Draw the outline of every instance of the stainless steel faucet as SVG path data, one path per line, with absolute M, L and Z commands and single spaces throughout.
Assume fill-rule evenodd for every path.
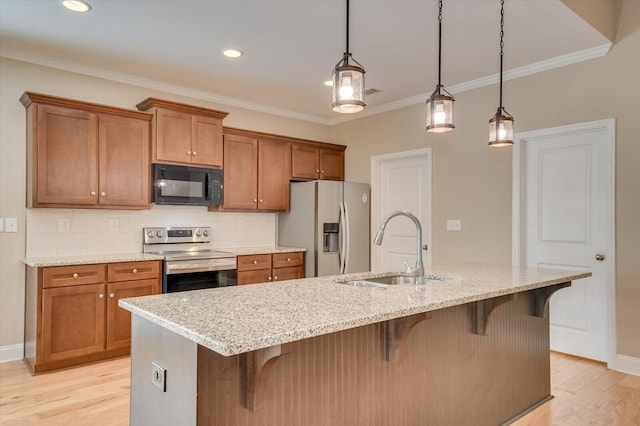
M 415 266 L 412 268 L 404 261 L 407 275 L 415 277 L 415 284 L 420 284 L 424 283 L 424 270 L 422 256 L 422 228 L 419 219 L 411 213 L 407 211 L 394 211 L 387 214 L 383 219 L 373 241 L 377 245 L 381 245 L 383 239 L 385 228 L 389 220 L 397 216 L 405 216 L 412 220 L 416 226 L 417 251 L 416 254 L 417 257 Z

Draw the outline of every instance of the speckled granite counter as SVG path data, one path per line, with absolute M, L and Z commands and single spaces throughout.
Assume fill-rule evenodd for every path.
M 126 253 L 124 254 L 107 254 L 85 255 L 56 256 L 46 257 L 36 257 L 23 259 L 23 263 L 31 267 L 44 267 L 70 265 L 105 263 L 142 261 L 151 260 L 163 260 L 163 256 L 139 253 Z
M 426 268 L 428 274 L 446 275 L 452 279 L 429 283 L 417 287 L 411 284 L 391 286 L 385 289 L 354 287 L 336 283 L 337 280 L 369 278 L 385 274 L 356 274 L 295 280 L 273 283 L 212 289 L 120 300 L 119 305 L 135 314 L 222 355 L 228 356 L 397 318 L 552 285 L 590 276 L 590 273 L 544 269 L 519 268 L 470 264 Z
M 219 250 L 234 253 L 237 255 L 253 255 L 275 253 L 305 252 L 307 250 L 304 248 L 295 247 L 271 246 L 259 246 L 255 247 L 247 247 L 225 248 L 219 248 Z

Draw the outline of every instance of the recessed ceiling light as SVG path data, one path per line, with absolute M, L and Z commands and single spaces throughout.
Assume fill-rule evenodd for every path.
M 90 10 L 91 10 L 91 5 L 85 1 L 83 0 L 63 0 L 62 4 L 67 8 L 73 11 L 80 12 L 86 12 Z
M 328 80 L 324 82 L 324 85 L 327 86 L 332 87 L 333 85 L 333 80 Z
M 243 52 L 239 50 L 233 49 L 226 49 L 228 50 L 224 50 L 223 53 L 224 55 L 230 58 L 235 58 L 239 57 L 243 55 Z

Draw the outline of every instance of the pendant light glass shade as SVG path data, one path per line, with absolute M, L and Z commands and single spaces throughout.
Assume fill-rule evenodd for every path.
M 341 60 L 335 66 L 333 72 L 333 98 L 332 107 L 333 111 L 341 113 L 357 113 L 363 111 L 366 105 L 364 101 L 365 92 L 364 67 L 355 60 L 349 50 L 349 0 L 346 0 L 346 49 Z M 353 64 L 348 63 L 351 60 Z
M 342 61 L 337 64 L 333 73 L 333 111 L 341 113 L 355 113 L 363 111 L 365 107 L 364 98 L 364 69 L 360 66 L 348 64 L 348 58 L 346 54 Z
M 496 147 L 508 146 L 513 144 L 514 127 L 513 126 L 513 117 L 506 112 L 503 108 L 499 108 L 495 116 L 489 120 L 489 146 Z
M 504 0 L 501 0 L 500 38 L 500 69 L 499 92 L 499 98 L 500 104 L 495 115 L 489 121 L 489 147 L 500 147 L 513 145 L 514 129 L 514 118 L 502 107 L 503 81 L 503 52 L 504 44 L 503 40 L 504 34 Z
M 453 120 L 453 108 L 454 98 L 450 93 L 445 90 L 441 83 L 442 41 L 442 0 L 439 0 L 438 5 L 439 14 L 438 15 L 439 30 L 438 47 L 438 83 L 435 90 L 426 101 L 427 113 L 426 128 L 427 132 L 436 133 L 442 133 L 450 131 L 454 129 Z

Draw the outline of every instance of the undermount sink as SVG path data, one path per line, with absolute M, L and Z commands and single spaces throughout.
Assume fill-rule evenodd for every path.
M 402 284 L 414 284 L 416 277 L 401 275 L 392 275 L 388 276 L 361 279 L 357 280 L 340 281 L 336 281 L 336 283 L 353 286 L 354 287 L 361 287 L 382 289 L 386 289 L 387 287 Z M 443 275 L 426 274 L 424 278 L 424 282 L 443 281 L 451 279 L 450 277 Z

